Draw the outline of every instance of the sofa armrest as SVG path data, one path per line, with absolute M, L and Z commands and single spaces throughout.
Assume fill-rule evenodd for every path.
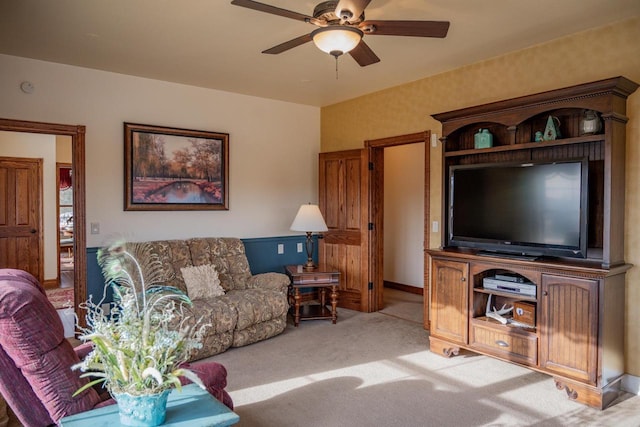
M 290 283 L 290 280 L 288 276 L 282 273 L 269 272 L 254 275 L 250 277 L 247 283 L 247 288 L 261 288 L 279 290 L 285 294 Z
M 198 376 L 210 394 L 233 411 L 233 402 L 231 397 L 225 389 L 227 385 L 227 372 L 225 367 L 217 362 L 209 361 L 200 361 L 198 362 L 181 364 L 181 368 L 189 369 Z M 184 377 L 180 377 L 181 386 L 192 382 Z
M 74 346 L 74 351 L 80 360 L 81 360 L 85 359 L 88 354 L 93 350 L 93 343 L 91 342 L 85 342 L 75 347 Z

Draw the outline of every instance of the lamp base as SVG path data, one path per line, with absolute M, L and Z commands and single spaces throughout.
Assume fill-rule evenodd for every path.
M 306 232 L 306 246 L 307 260 L 306 264 L 303 265 L 304 270 L 309 271 L 314 270 L 316 267 L 314 263 L 313 262 L 313 246 L 312 233 L 310 232 Z
M 313 262 L 309 261 L 307 263 L 303 265 L 303 269 L 306 271 L 312 271 L 316 269 L 317 267 Z

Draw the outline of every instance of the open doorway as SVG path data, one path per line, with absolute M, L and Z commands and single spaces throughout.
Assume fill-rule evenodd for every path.
M 418 323 L 423 325 L 424 261 L 424 158 L 425 142 L 388 147 L 384 149 L 384 214 L 383 218 L 384 248 L 383 266 L 384 306 L 382 313 L 389 314 Z
M 376 239 L 381 239 L 383 248 L 377 274 L 382 283 L 376 286 L 378 305 L 383 313 L 400 310 L 398 317 L 405 316 L 414 321 L 421 321 L 426 330 L 429 324 L 428 299 L 429 270 L 424 250 L 429 248 L 430 168 L 430 130 L 419 133 L 366 141 L 364 146 L 374 151 L 369 158 L 374 159 L 374 190 L 371 196 L 371 203 L 383 211 L 383 224 L 378 229 Z M 388 192 L 402 193 L 395 195 Z
M 72 165 L 69 163 L 57 163 L 57 171 L 56 175 L 57 179 L 57 204 L 56 215 L 58 246 L 58 288 L 64 290 L 69 289 L 73 290 L 74 255 L 73 246 L 74 241 L 73 202 L 73 193 L 72 182 L 73 176 Z
M 79 302 L 86 300 L 86 262 L 85 197 L 85 167 L 84 162 L 85 126 L 55 124 L 5 119 L 0 119 L 0 132 L 13 132 L 40 135 L 46 135 L 66 137 L 70 139 L 71 157 L 71 173 L 73 177 L 71 188 L 73 199 L 72 207 L 73 217 L 73 240 L 71 247 L 73 254 L 73 305 L 75 313 L 79 313 L 78 306 Z M 53 255 L 42 256 L 39 260 L 41 271 L 44 270 L 45 256 L 52 257 L 46 261 L 57 271 L 59 261 L 58 218 L 56 210 L 56 196 L 53 195 L 53 206 L 49 209 L 47 218 L 51 219 L 50 224 L 44 232 L 51 231 L 53 235 L 53 249 L 49 250 Z M 42 274 L 38 275 L 46 287 L 57 286 L 57 280 L 54 273 L 53 282 L 48 281 Z M 78 316 L 80 322 L 84 324 L 84 316 Z M 53 173 L 49 179 L 53 182 L 58 181 L 54 178 Z M 54 158 L 53 171 L 55 171 L 55 156 Z M 46 217 L 43 209 L 43 219 Z M 3 267 L 16 267 L 8 265 Z M 43 157 L 37 155 L 31 157 Z

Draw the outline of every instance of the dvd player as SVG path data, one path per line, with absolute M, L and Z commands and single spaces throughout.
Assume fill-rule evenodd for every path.
M 530 282 L 523 283 L 497 279 L 494 277 L 483 278 L 483 288 L 491 290 L 506 292 L 529 296 L 536 297 L 537 289 L 536 285 Z
M 523 277 L 515 274 L 505 273 L 496 273 L 495 275 L 495 279 L 500 280 L 511 282 L 512 282 L 524 283 L 528 281 Z

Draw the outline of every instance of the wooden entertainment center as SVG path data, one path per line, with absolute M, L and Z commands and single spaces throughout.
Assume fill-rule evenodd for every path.
M 443 225 L 442 250 L 429 250 L 431 266 L 431 297 L 430 350 L 447 357 L 457 355 L 464 349 L 516 363 L 553 376 L 557 388 L 565 391 L 569 398 L 602 410 L 618 396 L 620 380 L 624 372 L 624 347 L 625 273 L 632 266 L 624 262 L 625 154 L 626 98 L 638 88 L 637 84 L 623 77 L 604 80 L 434 115 L 443 125 Z M 502 162 L 557 161 L 587 157 L 589 172 L 587 259 L 553 258 L 534 260 L 482 256 L 473 248 L 448 247 L 448 189 L 449 167 L 459 165 Z M 512 306 L 515 302 L 531 309 L 532 325 L 528 327 L 504 324 L 485 315 L 490 294 L 492 307 Z M 483 288 L 483 279 L 497 274 L 508 275 L 537 285 L 535 297 Z M 558 117 L 561 138 L 536 142 L 536 131 L 543 131 L 550 116 Z M 597 134 L 583 134 L 581 120 L 586 110 L 596 111 L 602 125 Z M 488 129 L 493 136 L 493 147 L 474 149 L 474 135 L 481 129 Z

